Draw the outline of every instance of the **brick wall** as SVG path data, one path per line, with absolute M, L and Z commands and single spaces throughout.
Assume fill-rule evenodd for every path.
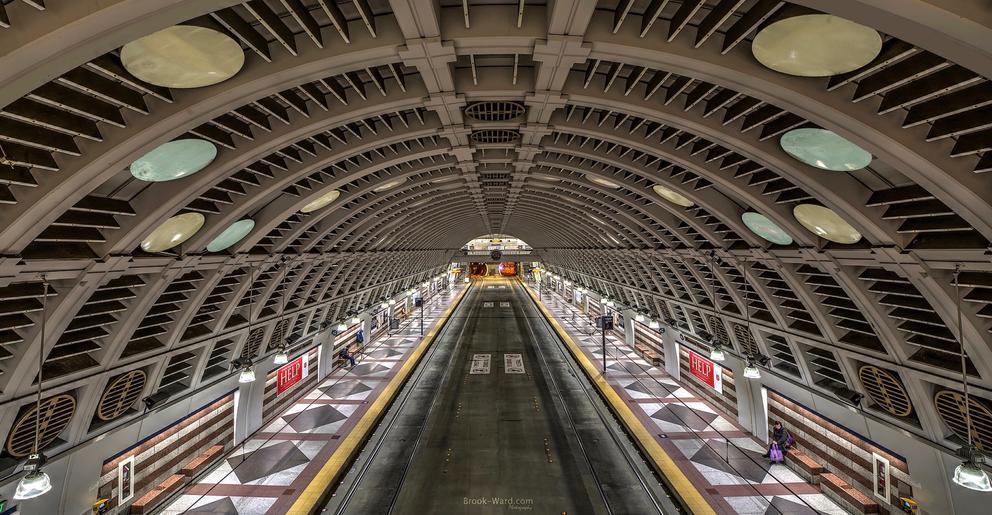
M 810 410 L 804 406 L 770 389 L 768 393 L 769 415 L 771 420 L 781 420 L 796 440 L 800 450 L 822 463 L 824 467 L 877 502 L 881 509 L 894 513 L 900 512 L 897 506 L 899 497 L 913 495 L 909 481 L 908 465 L 902 457 L 876 445 L 859 435 Z M 890 473 L 890 502 L 888 506 L 873 494 L 873 452 L 889 459 Z
M 105 461 L 102 467 L 98 493 L 101 498 L 109 498 L 111 507 L 117 506 L 117 475 L 118 463 L 134 455 L 134 468 L 133 472 L 134 494 L 129 503 L 139 498 L 168 477 L 178 472 L 183 466 L 213 445 L 221 444 L 230 449 L 232 441 L 234 409 L 233 394 L 228 394 L 147 438 L 117 455 Z
M 664 345 L 661 335 L 655 330 L 650 329 L 647 324 L 634 321 L 635 327 L 635 345 L 645 345 L 657 354 L 661 358 L 663 363 L 665 363 Z
M 699 380 L 689 371 L 688 360 L 688 350 L 683 346 L 679 346 L 680 357 L 679 365 L 682 384 L 696 395 L 706 399 L 731 420 L 738 421 L 738 414 L 736 392 L 733 372 L 725 367 L 721 367 L 722 373 L 722 394 L 719 394 L 708 385 Z

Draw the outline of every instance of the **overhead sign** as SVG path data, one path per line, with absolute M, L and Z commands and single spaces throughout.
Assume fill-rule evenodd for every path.
M 689 364 L 689 370 L 691 374 L 704 383 L 712 388 L 718 393 L 722 393 L 722 367 L 692 350 L 688 350 Z
M 277 374 L 277 395 L 282 393 L 308 376 L 309 372 L 309 361 L 308 357 L 309 353 L 304 354 L 287 364 L 278 369 Z

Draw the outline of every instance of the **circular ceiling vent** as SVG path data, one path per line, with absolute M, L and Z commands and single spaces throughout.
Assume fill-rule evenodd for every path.
M 897 417 L 905 417 L 910 415 L 913 410 L 912 404 L 907 392 L 898 377 L 889 371 L 870 365 L 865 365 L 860 367 L 858 375 L 865 392 L 878 407 Z
M 96 415 L 100 420 L 105 421 L 113 420 L 127 412 L 139 398 L 143 390 L 147 377 L 145 372 L 141 370 L 133 370 L 117 377 L 109 382 L 102 395 L 98 406 Z
M 966 440 L 968 435 L 965 411 L 965 401 L 963 393 L 950 390 L 941 390 L 936 393 L 934 397 L 935 406 L 940 417 L 953 433 L 961 439 Z M 975 445 L 980 449 L 987 452 L 992 449 L 992 411 L 989 404 L 971 395 L 969 401 L 972 432 Z
M 465 108 L 465 114 L 476 121 L 493 122 L 510 121 L 523 115 L 525 111 L 524 105 L 518 102 L 504 101 L 484 101 L 472 103 Z
M 473 142 L 481 144 L 503 144 L 515 142 L 521 135 L 516 131 L 505 129 L 486 129 L 471 132 L 471 138 Z
M 6 444 L 6 451 L 12 456 L 19 459 L 27 456 L 34 450 L 36 422 L 40 430 L 39 449 L 44 449 L 53 443 L 67 427 L 76 408 L 76 400 L 71 395 L 61 394 L 41 400 L 40 407 L 40 415 L 36 421 L 37 405 L 32 403 L 22 408 L 20 415 L 16 418 L 8 436 Z

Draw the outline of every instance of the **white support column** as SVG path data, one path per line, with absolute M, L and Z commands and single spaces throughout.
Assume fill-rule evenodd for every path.
M 329 327 L 321 330 L 317 335 L 314 340 L 320 346 L 317 373 L 317 380 L 320 382 L 329 375 L 333 368 L 334 352 L 334 338 Z
M 368 344 L 371 336 L 371 321 L 372 315 L 368 312 L 363 312 L 358 315 L 360 322 L 360 329 L 363 331 L 364 339 L 363 347 Z
M 255 370 L 256 380 L 250 383 L 240 384 L 237 394 L 238 399 L 235 416 L 235 444 L 239 444 L 249 435 L 261 428 L 263 416 L 263 404 L 266 376 L 273 366 L 271 358 L 255 363 Z
M 746 429 L 763 441 L 767 441 L 768 433 L 768 423 L 767 406 L 765 400 L 766 392 L 761 379 L 748 379 L 743 377 L 743 371 L 744 363 L 737 360 L 738 364 L 734 370 L 741 372 L 735 373 L 734 378 L 738 401 L 738 416 L 740 424 Z
M 635 318 L 636 314 L 634 310 L 626 309 L 622 311 L 624 323 L 624 330 L 625 342 L 630 348 L 634 348 L 635 342 Z
M 680 381 L 680 345 L 678 339 L 678 330 L 668 325 L 662 325 L 663 332 L 661 333 L 663 344 L 665 368 L 669 375 L 676 381 Z

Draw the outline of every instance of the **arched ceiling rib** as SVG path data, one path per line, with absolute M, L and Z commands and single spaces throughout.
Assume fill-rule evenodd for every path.
M 737 324 L 754 319 L 757 350 L 773 356 L 772 367 L 819 391 L 859 390 L 857 369 L 865 363 L 891 371 L 906 384 L 920 417 L 892 422 L 939 442 L 950 434 L 928 405 L 930 390 L 951 386 L 959 347 L 954 332 L 952 269 L 963 266 L 965 348 L 979 395 L 992 400 L 992 263 L 987 254 L 992 231 L 992 150 L 990 20 L 969 0 L 946 6 L 938 2 L 690 0 L 586 0 L 475 2 L 308 0 L 113 2 L 48 2 L 0 2 L 0 97 L 0 143 L 6 156 L 0 175 L 0 303 L 17 309 L 0 330 L 0 402 L 17 405 L 36 374 L 41 273 L 54 285 L 49 312 L 58 338 L 44 348 L 49 391 L 95 396 L 109 377 L 138 368 L 148 371 L 152 391 L 168 359 L 192 352 L 194 365 L 181 388 L 191 391 L 211 377 L 206 362 L 244 347 L 248 317 L 268 328 L 286 315 L 294 321 L 286 333 L 305 338 L 317 328 L 438 274 L 465 241 L 481 234 L 512 233 L 525 239 L 549 268 L 692 332 L 717 334 L 717 322 L 741 349 Z M 764 25 L 808 8 L 843 16 L 883 32 L 881 55 L 859 70 L 822 79 L 787 76 L 763 67 L 751 54 L 750 41 Z M 245 51 L 246 65 L 231 80 L 195 90 L 147 85 L 124 69 L 118 54 L 122 44 L 178 22 L 208 27 L 231 36 Z M 867 169 L 826 173 L 793 159 L 778 143 L 783 133 L 796 128 L 828 128 L 874 155 Z M 210 141 L 219 153 L 203 170 L 180 180 L 150 184 L 133 178 L 127 168 L 135 159 L 178 137 Z M 803 202 L 829 207 L 865 236 L 856 246 L 831 243 L 806 230 L 792 213 Z M 153 255 L 139 250 L 139 243 L 164 221 L 182 212 L 203 214 L 205 226 L 180 247 Z M 751 232 L 740 216 L 754 210 L 782 228 L 795 243 L 779 247 Z M 519 117 L 483 122 L 466 115 L 465 107 L 479 101 L 515 102 Z M 250 217 L 256 224 L 248 236 L 219 253 L 205 247 L 234 222 Z M 341 196 L 315 213 L 301 213 L 301 207 L 336 189 Z M 656 184 L 686 197 L 692 208 L 669 203 L 652 190 Z M 94 430 L 80 420 L 73 433 L 83 438 Z M 616 190 L 588 180 L 597 177 L 620 185 Z M 385 191 L 374 190 L 392 180 L 405 181 Z M 249 316 L 248 299 L 262 307 Z M 96 376 L 97 388 L 80 389 Z

